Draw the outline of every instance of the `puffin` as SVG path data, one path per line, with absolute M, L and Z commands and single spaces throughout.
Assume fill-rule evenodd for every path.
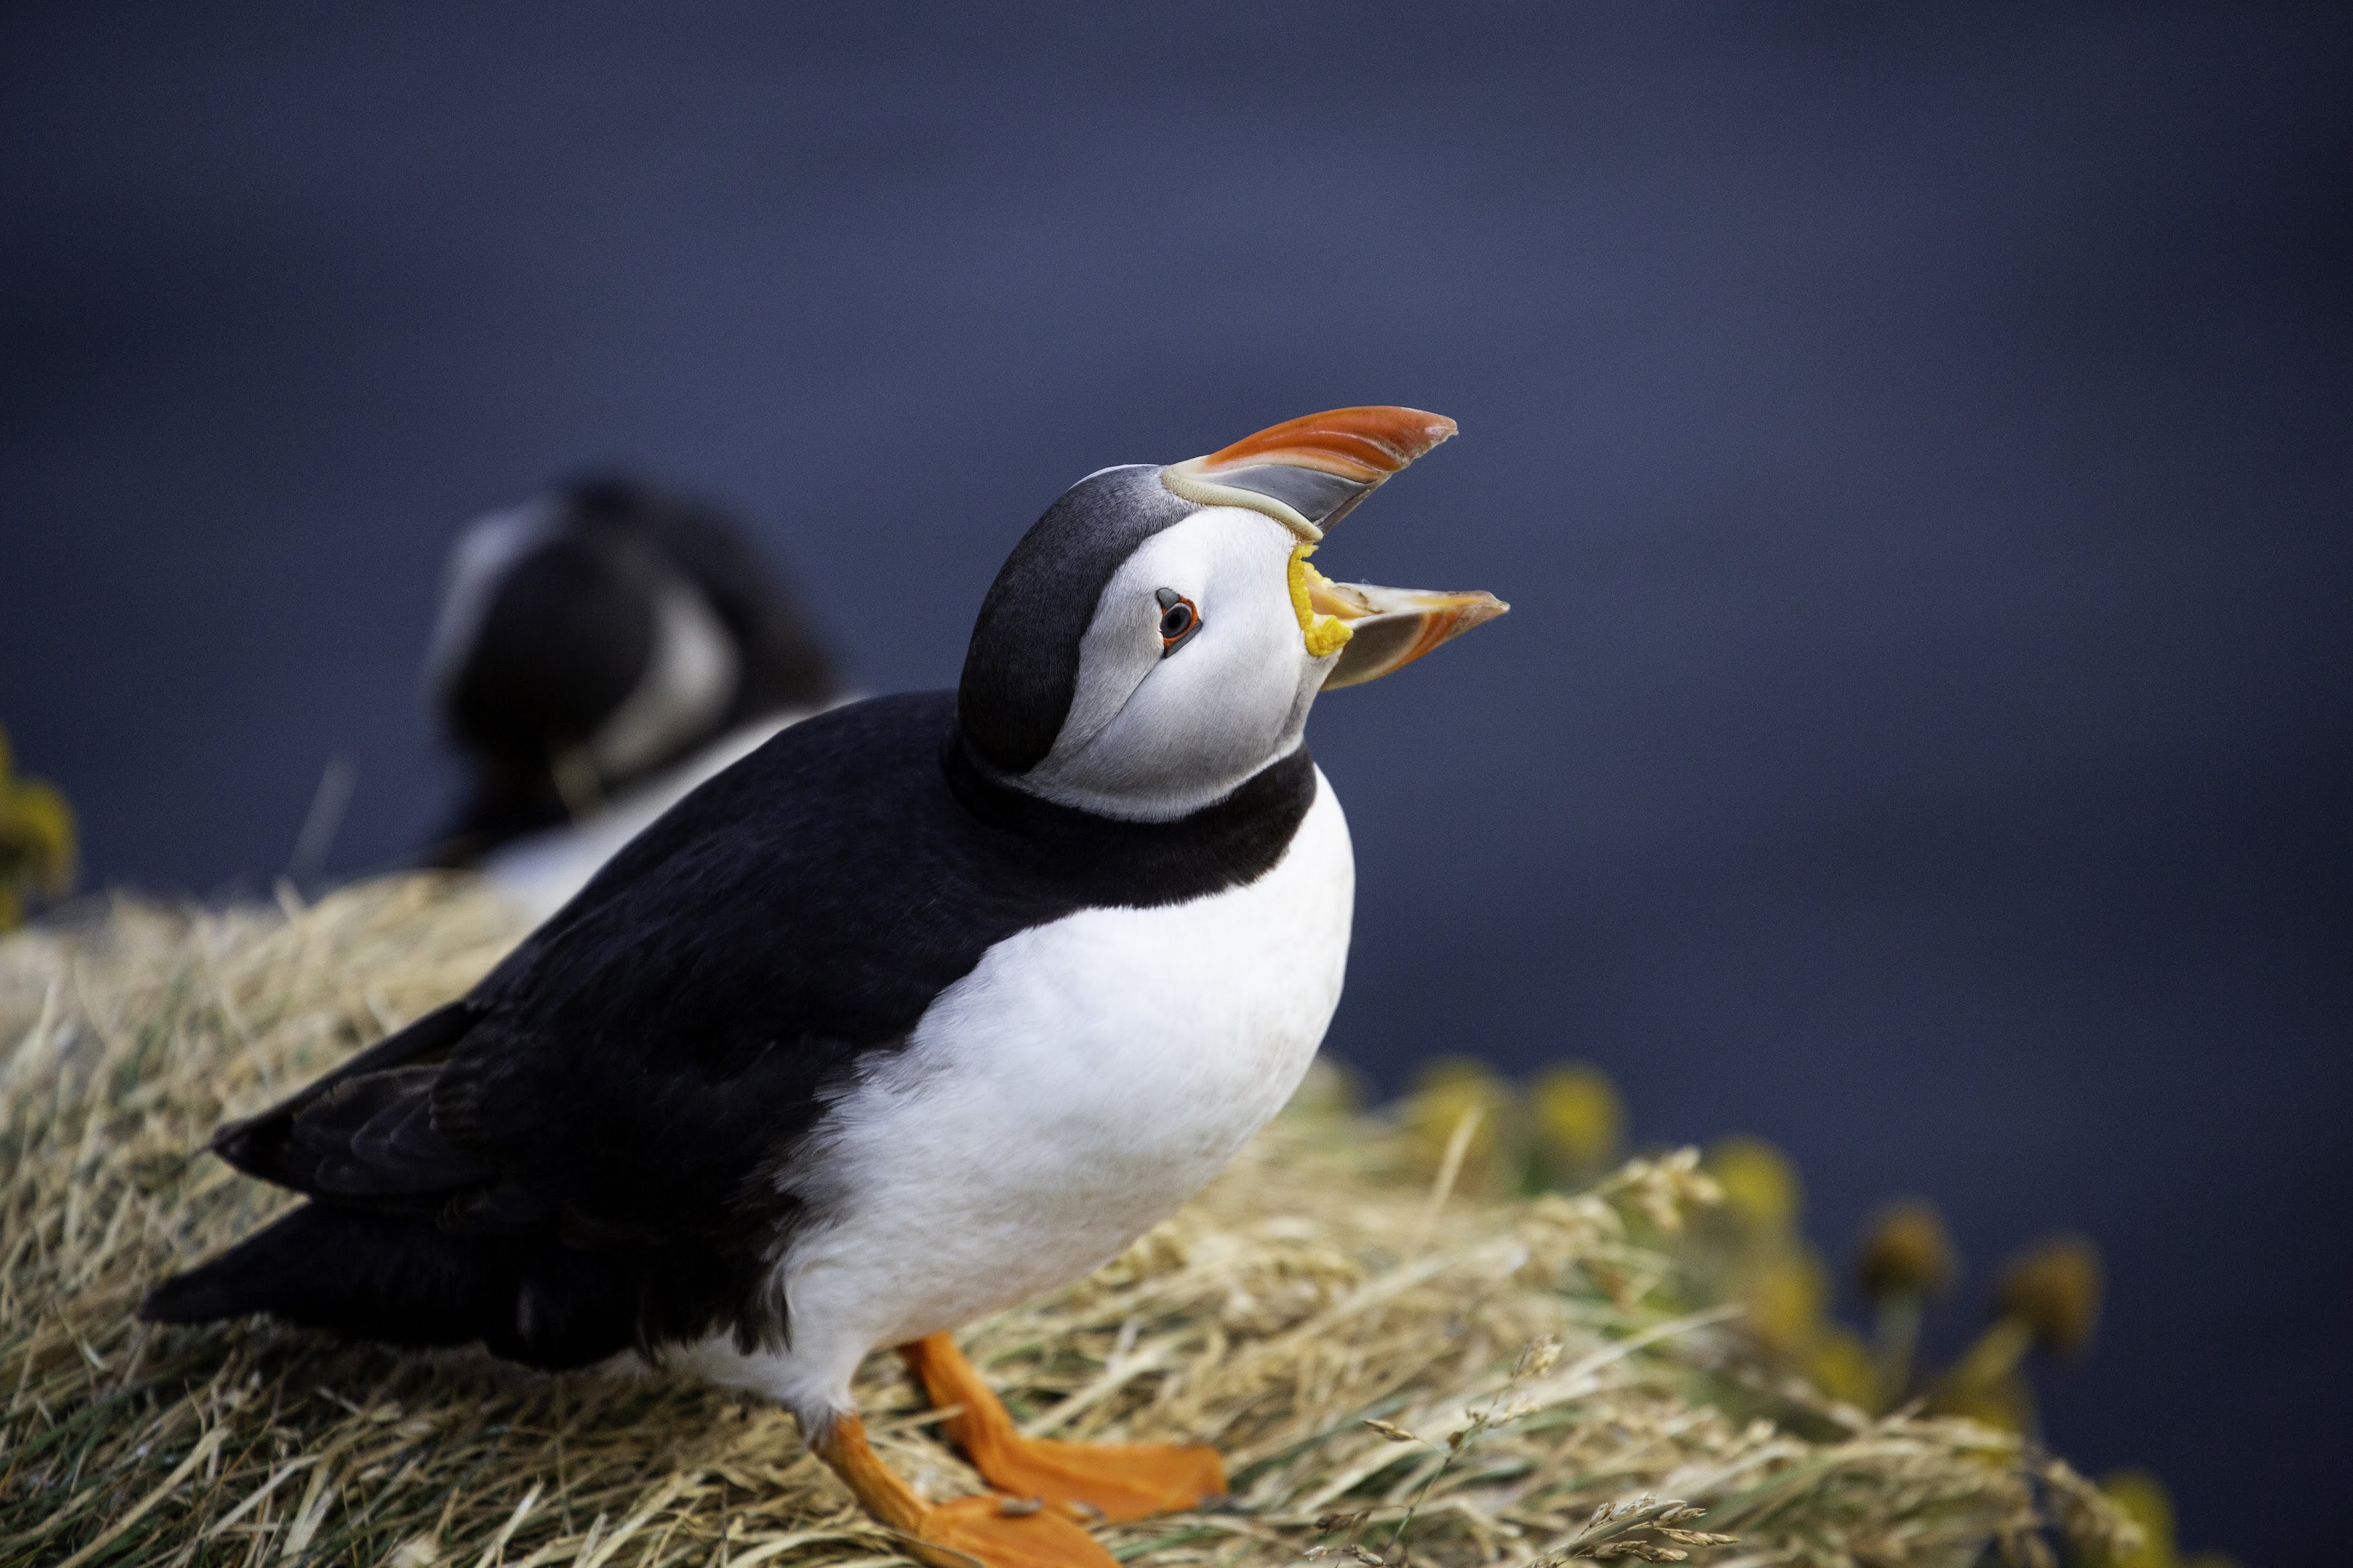
M 806 611 L 723 510 L 622 475 L 596 475 L 560 484 L 522 504 L 480 518 L 452 545 L 426 665 L 426 687 L 445 738 L 467 763 L 468 789 L 456 813 L 422 853 L 427 865 L 479 869 L 536 921 L 563 906 L 611 855 L 698 784 L 749 753 L 786 725 L 843 699 L 835 662 Z
M 1309 561 L 1335 522 L 1457 426 L 1424 411 L 1372 405 L 1303 416 L 1192 460 L 1103 468 L 1063 492 L 1016 543 L 982 602 L 956 690 L 870 697 L 788 727 L 662 814 L 479 984 L 262 1113 L 222 1127 L 209 1146 L 234 1167 L 308 1199 L 264 1230 L 149 1293 L 145 1320 L 180 1325 L 256 1314 L 402 1347 L 470 1344 L 541 1369 L 651 1363 L 780 1402 L 857 1501 L 934 1568 L 1112 1568 L 1087 1525 L 1197 1506 L 1226 1491 L 1219 1456 L 1204 1446 L 1059 1443 L 1023 1436 L 953 1331 L 1095 1269 L 1201 1188 L 1286 1101 L 1312 1062 L 1340 994 L 1353 916 L 1354 861 L 1345 816 L 1303 738 L 1318 692 L 1373 681 L 1508 608 L 1494 596 L 1331 582 Z M 872 1452 L 851 1393 L 862 1360 L 896 1349 L 991 1491 L 927 1502 Z

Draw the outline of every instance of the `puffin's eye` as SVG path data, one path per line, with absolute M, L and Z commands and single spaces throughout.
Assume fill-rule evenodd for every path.
M 1163 658 L 1167 657 L 1198 632 L 1201 625 L 1201 617 L 1193 601 L 1173 589 L 1162 588 L 1155 592 L 1155 597 L 1162 609 L 1158 628 L 1163 638 Z

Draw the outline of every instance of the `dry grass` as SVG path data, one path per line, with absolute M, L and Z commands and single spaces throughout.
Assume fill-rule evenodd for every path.
M 132 902 L 0 944 L 0 1139 L 7 1202 L 0 1288 L 0 1563 L 527 1564 L 858 1563 L 902 1561 L 772 1408 L 661 1377 L 534 1376 L 470 1353 L 406 1356 L 258 1323 L 174 1331 L 135 1324 L 131 1308 L 147 1284 L 252 1229 L 283 1200 L 194 1152 L 222 1116 L 252 1109 L 468 984 L 515 935 L 500 905 L 462 881 L 417 878 L 363 885 L 316 905 L 195 914 Z M 1638 1163 L 1585 1196 L 1510 1204 L 1446 1195 L 1398 1176 L 1398 1136 L 1379 1120 L 1302 1102 L 1205 1195 L 1091 1279 L 972 1330 L 966 1343 L 1034 1432 L 1209 1439 L 1229 1458 L 1237 1506 L 1104 1532 L 1117 1556 L 1173 1564 L 1275 1563 L 1306 1555 L 1451 1566 L 1570 1557 L 1753 1563 L 1970 1563 L 1991 1543 L 2032 1563 L 2065 1532 L 2094 1544 L 2115 1531 L 2115 1512 L 2069 1468 L 2010 1436 L 1960 1421 L 1866 1417 L 1764 1367 L 1711 1312 L 1680 1310 L 1672 1219 L 1705 1187 L 1681 1162 Z M 870 1363 L 860 1392 L 886 1456 L 934 1496 L 976 1487 L 886 1355 Z

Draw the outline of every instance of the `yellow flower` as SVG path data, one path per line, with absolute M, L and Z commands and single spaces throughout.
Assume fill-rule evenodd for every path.
M 1834 1322 L 1826 1324 L 1807 1362 L 1810 1380 L 1824 1394 L 1865 1411 L 1876 1410 L 1882 1402 L 1879 1379 L 1871 1349 L 1860 1336 L 1843 1325 Z
M 1823 1331 L 1822 1311 L 1828 1297 L 1827 1275 L 1817 1258 L 1800 1247 L 1775 1249 L 1754 1260 L 1741 1277 L 1737 1294 L 1746 1307 L 1746 1324 L 1758 1341 L 1784 1355 L 1800 1359 L 1817 1343 Z
M 1963 1417 L 1994 1428 L 2023 1435 L 2035 1430 L 2036 1415 L 2032 1394 L 2024 1379 L 2012 1371 L 1976 1382 L 1940 1385 L 1930 1401 L 1930 1408 L 1937 1415 Z
M 1623 1140 L 1625 1115 L 1622 1100 L 1608 1074 L 1590 1063 L 1571 1060 L 1545 1068 L 1535 1079 L 1529 1092 L 1535 1135 L 1541 1151 L 1563 1176 L 1590 1176 L 1606 1167 L 1617 1154 Z
M 2138 1529 L 2142 1539 L 2137 1548 L 2101 1554 L 2102 1568 L 2174 1568 L 2178 1562 L 2174 1511 L 2168 1494 L 2158 1478 L 2147 1471 L 2127 1469 L 2114 1472 L 2101 1479 L 2100 1489 Z
M 1493 1190 L 1506 1184 L 1515 1132 L 1516 1100 L 1510 1087 L 1483 1062 L 1464 1056 L 1433 1058 L 1418 1073 L 1416 1088 L 1401 1108 L 1410 1161 L 1425 1175 L 1440 1169 L 1448 1148 L 1467 1119 L 1474 1119 L 1458 1179 L 1461 1185 L 1469 1190 Z
M 1859 1248 L 1855 1269 L 1858 1284 L 1873 1305 L 1877 1377 L 1884 1398 L 1893 1405 L 1912 1384 L 1926 1300 L 1947 1291 L 1959 1266 L 1952 1241 L 1937 1211 L 1924 1200 L 1907 1199 L 1890 1204 L 1878 1213 Z
M 1957 1258 L 1950 1236 L 1937 1210 L 1925 1200 L 1905 1199 L 1885 1205 L 1875 1217 L 1859 1249 L 1855 1273 L 1863 1293 L 1873 1300 L 1894 1294 L 1942 1295 L 1949 1289 L 1957 1271 Z
M 52 902 L 71 892 L 76 872 L 76 826 L 73 814 L 61 794 L 42 780 L 16 778 L 5 730 L 0 730 L 0 931 L 21 922 L 28 899 Z
M 1726 1209 L 1754 1230 L 1769 1234 L 1787 1234 L 1792 1230 L 1802 1206 L 1802 1188 L 1797 1171 L 1788 1157 L 1774 1145 L 1754 1137 L 1736 1136 L 1720 1141 L 1709 1152 L 1705 1166 L 1723 1189 Z
M 2088 1344 L 2096 1326 L 2102 1300 L 2103 1269 L 2097 1248 L 2088 1239 L 2074 1235 L 2050 1237 L 2011 1261 L 2005 1270 L 1997 1291 L 1997 1311 L 2023 1322 L 2045 1349 L 2061 1355 L 2075 1355 Z

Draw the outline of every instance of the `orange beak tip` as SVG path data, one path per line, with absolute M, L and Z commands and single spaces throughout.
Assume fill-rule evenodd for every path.
M 1354 597 L 1373 611 L 1351 621 L 1351 636 L 1322 684 L 1324 690 L 1366 683 L 1410 664 L 1461 635 L 1509 613 L 1509 604 L 1484 591 L 1438 594 L 1378 588 L 1362 584 L 1345 584 Z
M 1206 473 L 1270 463 L 1314 468 L 1361 482 L 1379 483 L 1460 431 L 1456 422 L 1446 416 L 1401 406 L 1369 405 L 1326 411 L 1296 418 L 1262 430 L 1196 461 Z
M 1381 483 L 1457 432 L 1456 422 L 1442 416 L 1400 406 L 1369 405 L 1324 411 L 1266 428 L 1215 452 L 1166 467 L 1162 480 L 1172 492 L 1203 505 L 1237 505 L 1266 512 L 1311 543 Z

